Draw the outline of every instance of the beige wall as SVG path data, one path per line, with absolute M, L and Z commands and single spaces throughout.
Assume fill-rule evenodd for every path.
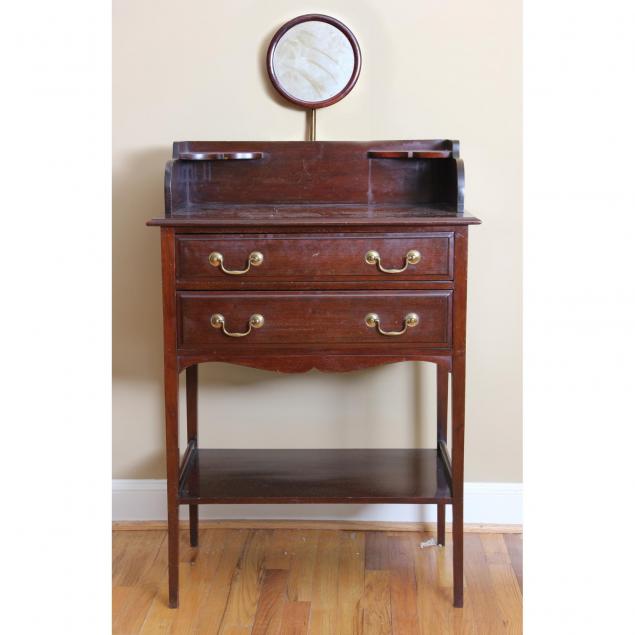
M 338 17 L 357 34 L 364 58 L 358 85 L 345 100 L 318 113 L 318 139 L 459 138 L 466 167 L 466 208 L 485 222 L 471 230 L 467 381 L 466 476 L 467 481 L 521 481 L 521 0 L 333 1 L 264 0 L 114 0 L 113 79 L 113 356 L 113 477 L 118 478 L 163 478 L 162 346 L 159 250 L 159 230 L 143 227 L 146 219 L 163 213 L 163 168 L 173 140 L 202 139 L 302 140 L 305 114 L 284 105 L 271 90 L 263 70 L 267 41 L 282 22 L 301 13 L 320 12 Z M 434 443 L 434 367 L 427 364 L 400 364 L 356 373 L 284 376 L 232 366 L 209 364 L 201 367 L 201 443 L 217 447 L 398 447 Z

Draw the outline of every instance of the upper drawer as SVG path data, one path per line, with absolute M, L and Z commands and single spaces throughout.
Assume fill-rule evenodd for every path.
M 453 280 L 453 232 L 426 232 L 426 233 L 383 235 L 379 237 L 371 235 L 328 236 L 304 235 L 267 235 L 237 236 L 225 235 L 177 236 L 176 270 L 178 282 L 236 282 L 301 281 L 332 281 L 449 280 Z

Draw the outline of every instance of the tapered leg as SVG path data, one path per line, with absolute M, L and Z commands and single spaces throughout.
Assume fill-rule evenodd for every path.
M 448 405 L 448 378 L 449 374 L 445 366 L 441 364 L 437 364 L 437 447 L 440 449 L 441 442 L 447 443 Z M 437 543 L 440 545 L 445 545 L 445 504 L 437 504 Z
M 198 366 L 194 365 L 186 368 L 186 392 L 187 414 L 187 429 L 188 443 L 193 442 L 197 446 L 198 429 L 197 406 L 198 380 Z M 198 505 L 189 505 L 189 518 L 190 544 L 193 548 L 198 546 Z
M 437 504 L 437 544 L 441 546 L 445 546 L 445 504 Z
M 168 511 L 168 562 L 169 584 L 169 606 L 175 609 L 178 605 L 179 522 L 178 515 L 179 446 L 178 433 L 178 397 L 179 387 L 176 350 L 176 344 L 175 233 L 173 228 L 162 228 L 161 233 L 164 333 L 164 382 L 166 450 L 167 505 Z
M 169 608 L 178 608 L 178 583 L 179 543 L 178 495 L 179 458 L 178 435 L 178 374 L 174 366 L 165 367 L 165 400 L 166 422 L 166 447 L 167 481 L 168 533 L 168 561 L 169 583 Z
M 463 607 L 463 490 L 464 468 L 464 422 L 465 400 L 465 360 L 464 355 L 460 354 L 453 359 L 452 382 L 452 474 L 453 518 L 452 522 L 453 552 L 454 606 L 458 608 Z

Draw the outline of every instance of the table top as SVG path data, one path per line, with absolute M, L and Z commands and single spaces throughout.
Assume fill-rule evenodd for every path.
M 146 223 L 151 226 L 175 226 L 190 227 L 231 225 L 240 226 L 249 226 L 262 224 L 270 226 L 306 226 L 317 225 L 354 226 L 393 225 L 397 227 L 457 225 L 469 225 L 482 223 L 479 219 L 465 212 L 458 212 L 449 205 L 440 204 L 430 205 L 421 204 L 413 205 L 379 205 L 326 203 L 248 205 L 224 204 L 193 206 L 174 215 L 154 218 Z

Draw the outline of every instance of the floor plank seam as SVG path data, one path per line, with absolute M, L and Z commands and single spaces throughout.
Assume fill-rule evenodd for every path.
M 266 633 L 316 635 L 323 633 L 392 633 L 399 635 L 410 633 L 522 633 L 522 535 L 495 533 L 468 536 L 465 547 L 465 608 L 452 608 L 451 581 L 452 540 L 444 547 L 420 547 L 431 532 L 331 531 L 208 528 L 199 530 L 199 548 L 189 548 L 189 532 L 183 531 L 180 536 L 184 590 L 179 610 L 167 608 L 167 533 L 122 532 L 113 534 L 113 635 L 209 633 L 226 634 Z

